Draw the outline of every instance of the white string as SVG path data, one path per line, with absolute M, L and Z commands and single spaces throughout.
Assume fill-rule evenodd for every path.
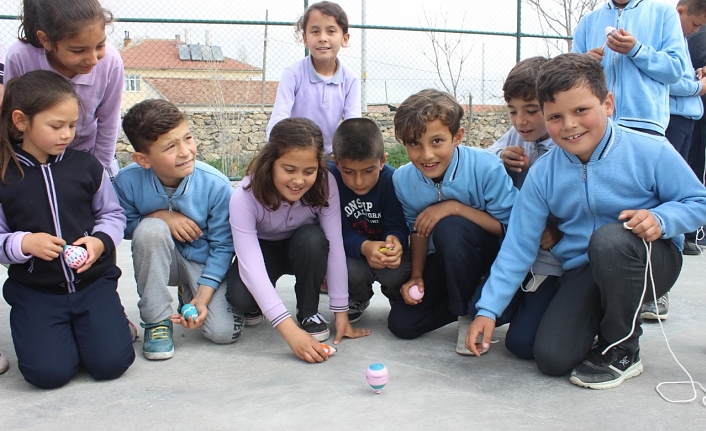
M 659 313 L 659 307 L 657 301 L 656 290 L 652 271 L 651 258 L 652 244 L 647 242 L 643 239 L 647 255 L 645 278 L 643 290 L 643 297 L 647 287 L 648 273 L 651 284 L 653 298 L 657 315 L 657 319 L 668 349 L 673 358 L 689 379 L 688 381 L 668 382 L 661 382 L 656 385 L 655 389 L 662 399 L 670 403 L 689 403 L 697 399 L 698 395 L 696 387 L 697 385 L 705 395 L 706 390 L 702 384 L 694 381 L 691 375 L 682 364 L 678 360 L 670 345 L 663 326 Z M 691 384 L 693 395 L 690 399 L 674 400 L 669 398 L 662 393 L 660 387 L 664 385 L 679 385 L 682 384 Z M 701 400 L 701 403 L 706 407 L 706 394 Z

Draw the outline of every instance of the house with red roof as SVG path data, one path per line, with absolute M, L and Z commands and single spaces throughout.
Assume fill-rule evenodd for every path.
M 211 44 L 208 32 L 205 44 L 193 44 L 184 42 L 178 34 L 174 40 L 156 39 L 146 39 L 133 43 L 127 33 L 124 42 L 124 46 L 120 53 L 124 63 L 125 72 L 122 108 L 123 112 L 140 101 L 151 98 L 159 98 L 169 100 L 183 110 L 190 111 L 204 110 L 215 111 L 223 110 L 228 111 L 274 104 L 278 81 L 262 81 L 262 69 L 224 56 L 221 47 Z

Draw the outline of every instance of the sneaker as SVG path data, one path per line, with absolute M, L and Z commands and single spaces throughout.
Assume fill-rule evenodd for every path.
M 319 290 L 321 294 L 328 294 L 328 286 L 327 279 L 325 276 Z
M 643 303 L 640 316 L 643 320 L 647 319 L 648 320 L 666 320 L 669 315 L 669 305 L 668 294 L 665 295 L 657 299 L 657 302 L 651 301 Z
M 143 354 L 147 359 L 154 360 L 161 360 L 168 359 L 174 356 L 174 350 L 172 322 L 169 320 L 165 320 L 151 324 L 146 324 L 142 323 L 141 326 L 145 328 L 143 348 Z
M 257 325 L 263 321 L 264 317 L 261 311 L 259 309 L 257 312 L 251 313 L 244 313 L 244 326 L 253 326 Z
M 330 335 L 330 331 L 328 325 L 327 326 L 328 320 L 320 313 L 304 318 L 301 322 L 301 328 L 309 334 L 316 340 L 321 342 L 327 340 Z
M 458 329 L 456 349 L 456 353 L 466 356 L 473 356 L 473 354 L 470 350 L 466 348 L 466 343 L 467 331 L 469 327 L 473 320 L 473 317 L 467 315 L 458 317 Z M 487 350 L 482 350 L 480 354 L 486 353 Z
M 0 352 L 0 374 L 4 373 L 8 370 L 9 366 L 9 362 L 7 358 Z
M 574 384 L 584 387 L 594 389 L 610 389 L 618 386 L 625 380 L 637 376 L 642 373 L 643 367 L 639 355 L 639 348 L 635 353 L 631 354 L 627 350 L 620 346 L 613 347 L 603 356 L 602 351 L 605 347 L 605 343 L 599 343 L 599 345 L 594 347 L 588 357 L 571 372 L 570 381 Z
M 370 300 L 362 302 L 350 302 L 349 305 L 348 316 L 350 323 L 355 323 L 359 321 L 362 317 L 363 312 L 370 306 Z
M 132 341 L 134 342 L 139 338 L 138 331 L 138 330 L 135 324 L 128 319 L 128 323 Z
M 700 255 L 702 251 L 700 247 L 700 246 L 695 243 L 690 241 L 684 240 L 682 254 L 685 255 Z

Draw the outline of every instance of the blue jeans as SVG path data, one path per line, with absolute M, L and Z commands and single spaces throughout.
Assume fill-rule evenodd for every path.
M 460 216 L 448 216 L 439 221 L 432 232 L 432 238 L 436 251 L 428 256 L 424 270 L 425 295 L 421 303 L 414 305 L 408 305 L 401 299 L 393 302 L 388 321 L 388 329 L 399 338 L 412 339 L 457 320 L 459 316 L 466 315 L 469 301 L 478 287 L 482 276 L 487 273 L 495 258 L 499 249 L 499 239 L 476 224 Z
M 644 293 L 644 280 L 647 255 L 643 241 L 630 231 L 623 229 L 621 222 L 602 226 L 593 233 L 588 246 L 589 264 L 566 272 L 560 277 L 557 292 L 546 311 L 537 330 L 533 353 L 539 369 L 544 374 L 559 376 L 567 374 L 588 355 L 596 335 L 609 345 L 621 340 L 620 345 L 632 353 L 639 349 L 639 338 L 642 332 L 639 314 L 644 296 L 648 300 L 653 300 L 650 280 Z M 657 298 L 668 292 L 677 280 L 681 269 L 682 255 L 670 239 L 660 239 L 652 243 L 651 264 Z

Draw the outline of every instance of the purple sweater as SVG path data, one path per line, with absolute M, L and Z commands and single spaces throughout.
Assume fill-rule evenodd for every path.
M 361 117 L 361 105 L 360 84 L 358 75 L 337 60 L 337 69 L 331 80 L 325 81 L 316 73 L 310 57 L 307 56 L 284 70 L 278 86 L 275 102 L 266 131 L 266 135 L 268 139 L 273 126 L 278 122 L 286 118 L 295 117 L 305 117 L 315 122 L 322 131 L 324 140 L 324 148 L 326 153 L 332 153 L 332 140 L 334 132 L 342 119 Z
M 69 148 L 93 154 L 105 168 L 109 168 L 114 157 L 121 121 L 120 113 L 123 85 L 123 62 L 117 50 L 108 44 L 105 55 L 89 74 L 78 74 L 70 80 L 82 104 L 77 125 L 76 135 Z M 47 70 L 57 72 L 49 63 L 44 49 L 35 47 L 28 43 L 17 41 L 8 50 L 5 62 L 5 84 L 14 77 L 21 76 L 28 72 L 36 70 Z
M 348 281 L 346 261 L 342 238 L 340 207 L 340 199 L 335 178 L 329 172 L 328 177 L 329 190 L 328 207 L 314 207 L 303 205 L 300 200 L 291 205 L 284 201 L 276 211 L 270 211 L 256 200 L 251 190 L 242 188 L 250 183 L 250 177 L 246 176 L 231 197 L 229 208 L 234 247 L 242 280 L 269 321 L 275 326 L 291 316 L 269 279 L 258 239 L 274 241 L 290 238 L 302 225 L 319 223 L 329 243 L 328 266 L 326 273 L 329 288 L 330 310 L 334 312 L 345 312 L 348 308 Z

